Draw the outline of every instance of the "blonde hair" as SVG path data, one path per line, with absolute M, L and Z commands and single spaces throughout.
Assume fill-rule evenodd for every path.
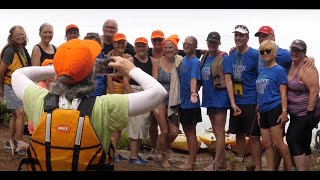
M 272 54 L 273 52 L 275 56 L 277 56 L 277 52 L 278 48 L 277 43 L 276 45 L 275 41 L 271 40 L 266 40 L 264 41 L 260 44 L 259 51 L 266 48 L 266 46 L 268 46 L 269 44 L 271 51 L 272 49 Z

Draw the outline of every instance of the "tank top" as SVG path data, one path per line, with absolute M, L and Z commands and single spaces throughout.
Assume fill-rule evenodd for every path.
M 56 52 L 56 47 L 53 45 L 52 44 L 54 51 L 54 53 L 53 54 L 49 54 L 44 51 L 41 46 L 37 44 L 36 46 L 38 46 L 40 50 L 41 54 L 40 61 L 40 66 L 44 60 L 47 59 L 53 59 Z
M 307 113 L 307 108 L 309 100 L 309 92 L 305 85 L 300 82 L 298 78 L 298 75 L 300 70 L 303 65 L 303 62 L 298 69 L 292 80 L 288 81 L 288 111 L 290 115 L 299 116 L 305 116 Z M 315 107 L 315 114 L 317 117 L 320 113 L 319 111 L 320 109 L 320 103 L 319 98 L 318 100 Z
M 133 58 L 134 60 L 134 65 L 139 68 L 143 71 L 152 76 L 152 63 L 151 58 L 152 57 L 148 56 L 148 59 L 146 63 L 144 63 L 140 61 L 134 56 Z M 140 85 L 137 82 L 132 79 L 131 79 L 129 83 L 132 85 Z

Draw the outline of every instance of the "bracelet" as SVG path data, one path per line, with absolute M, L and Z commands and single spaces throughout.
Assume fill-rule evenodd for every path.
M 283 109 L 282 112 L 287 112 L 287 110 L 285 109 Z

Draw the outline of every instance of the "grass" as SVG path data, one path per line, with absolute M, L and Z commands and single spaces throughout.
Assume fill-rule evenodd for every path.
M 5 102 L 1 102 L 0 105 L 0 123 L 3 124 L 8 124 L 12 114 L 11 111 L 6 108 L 6 106 Z

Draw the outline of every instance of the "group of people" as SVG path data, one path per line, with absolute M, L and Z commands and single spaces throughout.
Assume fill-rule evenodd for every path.
M 183 49 L 178 49 L 179 36 L 175 34 L 165 37 L 161 30 L 152 31 L 151 38 L 153 48 L 149 47 L 148 40 L 144 37 L 137 37 L 133 45 L 128 42 L 124 33 L 118 33 L 118 23 L 112 19 L 107 19 L 102 26 L 103 34 L 89 33 L 81 40 L 78 26 L 71 24 L 66 27 L 66 42 L 56 47 L 50 43 L 53 37 L 53 28 L 48 22 L 40 26 L 39 33 L 41 41 L 33 47 L 31 57 L 26 49 L 27 37 L 23 27 L 15 26 L 10 29 L 8 43 L 1 52 L 0 76 L 0 96 L 6 99 L 7 109 L 13 109 L 9 127 L 9 140 L 4 145 L 15 154 L 24 152 L 29 145 L 22 140 L 25 112 L 36 129 L 44 111 L 44 99 L 49 92 L 59 96 L 59 109 L 77 109 L 82 99 L 87 96 L 96 98 L 90 117 L 92 126 L 103 146 L 103 149 L 107 154 L 111 143 L 114 147 L 113 162 L 126 160 L 130 163 L 140 165 L 148 162 L 139 155 L 142 140 L 150 136 L 152 149 L 147 159 L 155 161 L 160 153 L 162 168 L 169 168 L 174 162 L 170 146 L 178 135 L 180 122 L 188 140 L 189 156 L 185 163 L 177 167 L 184 170 L 190 170 L 194 167 L 199 146 L 197 141 L 196 130 L 197 123 L 202 121 L 201 107 L 206 108 L 216 140 L 216 149 L 214 159 L 204 170 L 211 171 L 228 170 L 225 149 L 225 127 L 228 109 L 230 109 L 229 132 L 235 134 L 238 153 L 236 160 L 243 162 L 246 146 L 246 136 L 250 138 L 252 161 L 256 171 L 262 170 L 262 142 L 265 148 L 268 170 L 277 170 L 282 156 L 287 170 L 309 170 L 311 158 L 311 142 L 312 130 L 319 122 L 320 111 L 319 106 L 319 76 L 312 57 L 306 57 L 307 45 L 302 39 L 293 40 L 289 51 L 278 47 L 275 41 L 275 33 L 270 26 L 262 26 L 255 35 L 259 40 L 260 46 L 256 49 L 248 45 L 249 31 L 245 25 L 237 25 L 233 31 L 235 46 L 226 52 L 219 49 L 221 42 L 220 34 L 214 31 L 209 33 L 206 39 L 208 50 L 197 49 L 198 39 L 193 36 L 187 36 L 183 42 Z M 127 158 L 118 153 L 118 144 L 121 132 L 126 127 L 130 143 L 131 157 Z M 118 70 L 110 74 L 94 74 L 94 65 L 96 61 L 107 58 L 113 59 L 108 65 Z M 46 88 L 39 87 L 34 83 L 47 78 Z M 290 123 L 286 133 L 285 125 L 288 120 L 290 114 Z M 199 91 L 202 86 L 202 100 L 200 105 Z M 285 135 L 287 143 L 282 139 Z

